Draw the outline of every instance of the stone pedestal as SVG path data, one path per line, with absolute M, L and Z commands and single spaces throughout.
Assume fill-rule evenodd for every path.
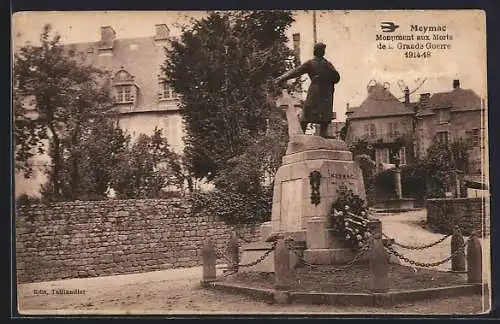
M 275 175 L 274 186 L 272 216 L 272 233 L 292 233 L 296 236 L 305 233 L 307 245 L 304 255 L 305 261 L 314 264 L 341 264 L 350 261 L 354 256 L 351 250 L 344 247 L 341 240 L 336 238 L 330 230 L 330 217 L 331 207 L 339 195 L 339 190 L 342 186 L 351 190 L 362 198 L 366 199 L 362 175 L 358 165 L 353 160 L 351 154 L 343 141 L 326 139 L 317 136 L 293 135 L 289 144 L 281 166 Z M 311 173 L 316 171 L 321 175 L 317 192 L 313 188 L 310 177 Z M 310 198 L 316 194 L 319 198 L 319 202 Z
M 343 264 L 352 260 L 355 256 L 352 250 L 343 246 L 343 239 L 335 237 L 331 230 L 330 215 L 332 205 L 337 199 L 341 188 L 351 189 L 355 195 L 359 195 L 362 199 L 366 199 L 362 174 L 358 165 L 353 161 L 352 154 L 343 141 L 328 139 L 317 136 L 303 135 L 292 132 L 283 161 L 274 178 L 274 186 L 271 223 L 264 223 L 261 227 L 261 241 L 273 242 L 277 237 L 292 238 L 294 242 L 305 242 L 306 248 L 303 252 L 304 260 L 312 264 Z M 272 244 L 263 242 L 256 245 L 248 245 L 243 247 L 242 263 L 257 259 Z M 272 261 L 266 261 L 249 269 L 239 268 L 243 271 L 261 271 L 270 272 L 274 271 Z M 295 263 L 296 253 L 291 253 L 291 264 Z M 311 177 L 313 173 L 321 175 L 317 178 Z M 272 252 L 268 259 L 273 260 Z
M 332 203 L 337 199 L 339 186 L 344 185 L 365 200 L 364 184 L 361 171 L 356 163 L 352 159 L 352 153 L 348 151 L 344 141 L 328 140 L 317 136 L 295 135 L 290 142 L 282 164 L 275 175 L 272 212 L 272 232 L 293 232 L 306 231 L 308 220 L 317 217 L 324 220 L 328 224 L 329 215 Z M 317 170 L 321 175 L 319 183 L 319 196 L 320 200 L 318 204 L 312 203 L 311 196 L 313 192 L 310 181 L 310 173 Z

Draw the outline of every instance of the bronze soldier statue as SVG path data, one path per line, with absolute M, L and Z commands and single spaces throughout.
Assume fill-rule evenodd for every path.
M 304 134 L 308 123 L 320 124 L 320 136 L 326 138 L 327 134 L 328 126 L 333 118 L 333 105 L 334 85 L 339 82 L 340 76 L 333 64 L 324 58 L 326 45 L 322 43 L 316 43 L 314 46 L 314 58 L 304 63 L 300 66 L 282 75 L 275 80 L 277 84 L 281 84 L 289 79 L 296 78 L 306 73 L 308 74 L 311 80 L 304 107 L 304 112 L 302 120 L 300 122 L 302 130 Z

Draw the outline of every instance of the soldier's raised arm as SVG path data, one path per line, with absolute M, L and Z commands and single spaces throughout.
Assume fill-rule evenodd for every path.
M 304 63 L 298 67 L 287 72 L 275 79 L 275 82 L 279 84 L 287 81 L 287 80 L 299 77 L 304 74 L 308 72 L 309 68 L 309 61 Z

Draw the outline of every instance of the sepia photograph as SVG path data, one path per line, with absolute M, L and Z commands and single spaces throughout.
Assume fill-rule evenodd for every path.
M 487 314 L 491 309 L 490 183 L 489 175 L 486 16 L 483 10 L 216 10 L 208 11 L 22 11 L 12 14 L 12 124 L 15 203 L 13 207 L 13 281 L 18 315 L 280 315 L 337 314 L 468 315 Z

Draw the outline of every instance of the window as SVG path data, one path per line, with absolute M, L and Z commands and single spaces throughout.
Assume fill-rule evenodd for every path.
M 372 124 L 365 124 L 365 134 L 367 138 L 373 138 L 377 136 L 376 128 L 375 124 L 371 123 Z
M 160 87 L 159 98 L 161 100 L 169 100 L 177 98 L 173 90 L 167 83 L 163 81 L 163 82 L 160 83 Z
M 134 82 L 134 77 L 129 73 L 122 67 L 113 77 L 113 83 L 115 94 L 115 99 L 117 103 L 133 103 L 137 95 L 137 87 Z
M 389 150 L 386 148 L 381 148 L 377 149 L 376 148 L 375 155 L 376 162 L 377 164 L 384 163 L 388 163 L 389 161 Z
M 472 140 L 471 141 L 473 147 L 479 147 L 480 145 L 480 134 L 479 129 L 473 129 L 471 133 Z
M 468 147 L 468 148 L 472 148 L 473 147 L 472 132 L 473 131 L 466 131 L 465 133 L 465 137 L 466 143 Z
M 131 92 L 131 86 L 129 85 L 120 85 L 116 86 L 116 101 L 120 103 L 124 103 L 131 102 L 133 101 Z
M 444 131 L 445 132 L 438 132 L 436 135 L 436 139 L 438 143 L 443 144 L 448 144 L 449 141 L 448 136 L 448 132 Z
M 406 155 L 406 149 L 405 147 L 401 147 L 399 151 L 400 165 L 405 165 L 407 164 Z
M 444 124 L 449 123 L 450 119 L 450 113 L 448 109 L 442 109 L 438 111 L 438 118 L 439 124 Z
M 400 136 L 400 134 L 398 128 L 398 123 L 396 122 L 391 122 L 388 124 L 389 132 L 389 137 L 394 138 L 396 138 Z

